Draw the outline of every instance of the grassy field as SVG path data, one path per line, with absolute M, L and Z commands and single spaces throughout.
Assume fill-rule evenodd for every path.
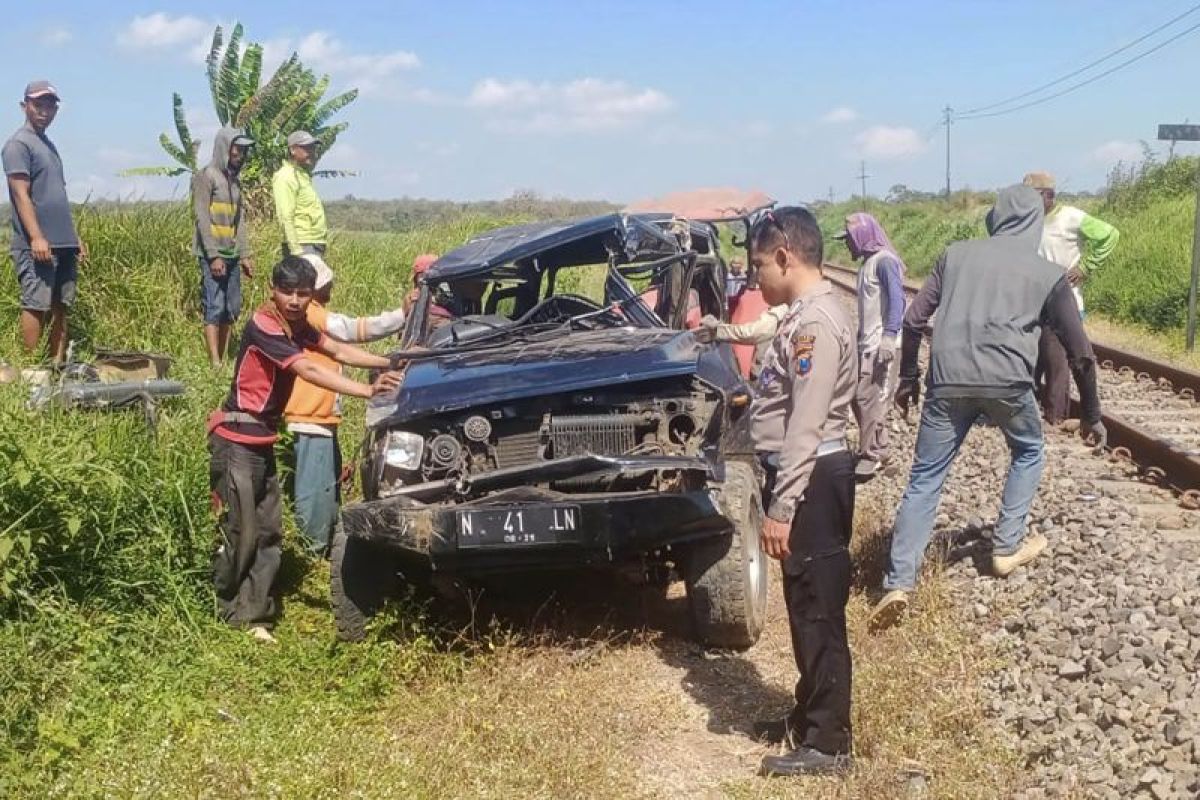
M 402 603 L 378 620 L 368 642 L 351 648 L 335 645 L 328 604 L 327 567 L 302 554 L 289 518 L 282 584 L 285 608 L 276 647 L 262 646 L 216 622 L 206 571 L 215 535 L 209 511 L 203 419 L 227 390 L 228 370 L 216 374 L 206 364 L 198 321 L 197 268 L 189 250 L 189 220 L 182 205 L 85 212 L 80 226 L 92 249 L 71 329 L 82 356 L 101 345 L 161 350 L 176 357 L 172 375 L 187 383 L 189 395 L 164 407 L 155 437 L 137 414 L 35 413 L 26 409 L 23 386 L 0 386 L 0 754 L 0 797 L 621 797 L 677 795 L 697 779 L 740 797 L 788 795 L 797 785 L 752 779 L 752 764 L 713 762 L 665 783 L 654 778 L 689 761 L 691 692 L 718 679 L 701 671 L 712 663 L 683 641 L 676 603 L 674 630 L 655 622 L 637 593 L 579 590 L 570 602 L 531 601 L 532 616 L 445 615 Z M 851 607 L 860 670 L 856 690 L 863 769 L 847 784 L 820 781 L 808 787 L 814 796 L 893 797 L 896 777 L 915 762 L 930 775 L 935 796 L 991 797 L 1011 778 L 1011 759 L 974 704 L 976 677 L 988 657 L 959 631 L 942 581 L 927 583 L 915 622 L 902 636 L 869 641 L 862 630 L 868 600 L 859 588 Z M 404 234 L 339 234 L 332 243 L 336 306 L 351 312 L 369 312 L 401 300 L 413 256 L 425 250 L 444 251 L 477 230 L 511 220 L 472 218 Z M 761 645 L 748 655 L 775 670 L 765 698 L 777 705 L 794 676 L 777 610 L 773 646 Z M 22 364 L 15 340 L 15 281 L 5 268 L 0 285 L 0 359 Z M 268 231 L 255 239 L 261 273 L 248 287 L 247 308 L 262 301 L 276 240 Z M 350 450 L 361 434 L 361 404 L 351 400 L 343 443 Z M 865 517 L 866 542 L 877 540 L 881 527 Z M 665 767 L 645 757 L 660 752 L 670 761 Z M 720 664 L 753 664 L 733 656 Z M 968 746 L 983 759 L 961 757 Z

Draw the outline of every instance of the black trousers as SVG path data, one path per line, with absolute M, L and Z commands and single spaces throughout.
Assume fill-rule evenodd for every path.
M 848 450 L 818 457 L 807 490 L 793 520 L 789 543 L 790 555 L 782 562 L 784 596 L 787 609 L 794 656 L 800 675 L 795 691 L 796 704 L 787 721 L 797 745 L 808 746 L 828 754 L 850 753 L 852 740 L 851 711 L 852 665 L 847 635 L 845 609 L 849 595 L 851 568 L 849 549 L 855 498 L 854 459 Z M 778 464 L 776 454 L 759 454 L 766 473 L 764 504 L 768 507 Z
M 1035 369 L 1035 385 L 1042 407 L 1043 417 L 1048 423 L 1056 425 L 1062 422 L 1067 418 L 1069 411 L 1071 376 L 1067 353 L 1062 343 L 1050 328 L 1043 326 L 1039 342 L 1038 357 Z
M 210 486 L 217 512 L 220 540 L 212 561 L 213 579 L 221 618 L 232 625 L 243 626 L 270 623 L 276 615 L 275 582 L 280 567 L 282 550 L 282 508 L 272 445 L 246 445 L 229 441 L 215 434 L 209 434 L 210 464 Z

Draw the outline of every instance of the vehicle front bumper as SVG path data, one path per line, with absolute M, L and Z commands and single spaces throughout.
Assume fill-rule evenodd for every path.
M 711 492 L 707 489 L 679 492 L 646 491 L 621 493 L 569 494 L 531 487 L 519 487 L 465 503 L 427 504 L 405 496 L 348 504 L 340 514 L 346 535 L 396 549 L 429 562 L 435 570 L 476 573 L 560 567 L 601 565 L 620 561 L 672 545 L 730 532 L 732 524 L 722 515 Z M 462 512 L 513 511 L 549 505 L 578 507 L 578 523 L 569 540 L 546 544 L 492 544 L 474 547 L 460 541 Z

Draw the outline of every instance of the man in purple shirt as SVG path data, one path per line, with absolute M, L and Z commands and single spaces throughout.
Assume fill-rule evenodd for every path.
M 882 462 L 886 460 L 889 442 L 887 416 L 897 381 L 897 355 L 905 307 L 903 284 L 905 266 L 878 221 L 869 213 L 853 213 L 846 218 L 844 231 L 837 237 L 844 239 L 852 258 L 863 262 L 858 274 L 858 340 L 859 370 L 854 409 L 859 429 L 858 459 L 855 470 L 856 480 L 865 481 L 873 477 Z

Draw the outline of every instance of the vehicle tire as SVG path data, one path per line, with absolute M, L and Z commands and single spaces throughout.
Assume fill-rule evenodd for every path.
M 743 461 L 726 463 L 726 480 L 718 489 L 722 513 L 732 522 L 732 534 L 704 540 L 692 546 L 685 559 L 684 570 L 689 610 L 697 638 L 707 646 L 733 649 L 746 649 L 753 645 L 761 635 L 766 620 L 768 576 L 767 562 L 760 538 L 763 516 L 759 483 L 752 467 Z
M 388 599 L 398 595 L 400 583 L 395 557 L 384 548 L 360 539 L 349 537 L 339 521 L 335 528 L 330 557 L 331 597 L 338 639 L 342 641 L 360 641 L 365 637 L 367 620 L 378 611 Z

